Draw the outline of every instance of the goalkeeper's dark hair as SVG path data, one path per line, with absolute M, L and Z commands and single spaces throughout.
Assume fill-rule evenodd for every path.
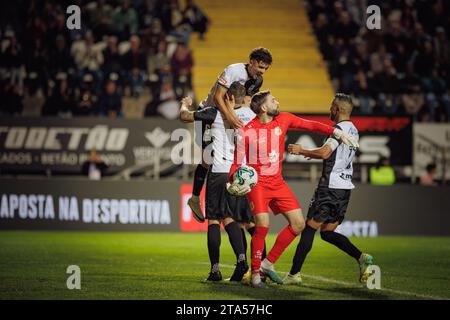
M 237 81 L 234 81 L 230 86 L 227 92 L 228 94 L 233 96 L 235 100 L 236 105 L 242 105 L 244 101 L 244 98 L 246 94 L 246 90 L 244 85 L 243 85 Z
M 250 61 L 251 60 L 254 60 L 258 62 L 262 62 L 267 64 L 270 65 L 272 64 L 272 56 L 270 52 L 267 48 L 262 47 L 258 47 L 254 49 L 253 49 L 249 56 Z
M 259 114 L 261 111 L 261 107 L 265 102 L 267 98 L 267 97 L 270 93 L 269 89 L 264 91 L 261 91 L 253 95 L 251 101 L 250 107 L 252 111 L 256 114 Z

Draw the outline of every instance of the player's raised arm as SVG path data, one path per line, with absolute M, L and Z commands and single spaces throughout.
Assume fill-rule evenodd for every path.
M 289 128 L 309 131 L 317 133 L 324 135 L 333 135 L 336 139 L 341 140 L 345 144 L 355 147 L 359 147 L 357 140 L 352 136 L 343 132 L 342 130 L 330 126 L 316 121 L 303 119 L 287 112 L 286 117 L 288 117 L 290 121 Z

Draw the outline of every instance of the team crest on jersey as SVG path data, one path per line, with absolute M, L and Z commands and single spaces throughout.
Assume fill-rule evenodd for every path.
M 274 133 L 278 136 L 282 134 L 282 131 L 280 127 L 276 127 L 274 130 Z

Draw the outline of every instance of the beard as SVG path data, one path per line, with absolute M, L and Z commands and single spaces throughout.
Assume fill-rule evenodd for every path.
M 267 112 L 267 115 L 274 117 L 279 115 L 279 113 L 280 113 L 278 109 L 274 110 L 272 110 Z
M 336 121 L 336 118 L 337 114 L 330 113 L 332 114 L 330 114 L 330 118 L 332 121 Z

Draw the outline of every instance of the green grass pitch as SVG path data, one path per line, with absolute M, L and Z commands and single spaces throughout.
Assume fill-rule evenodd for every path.
M 0 236 L 0 299 L 216 299 L 417 299 L 450 299 L 450 238 L 412 237 L 353 238 L 354 243 L 365 252 L 371 253 L 381 269 L 381 290 L 363 288 L 358 282 L 358 266 L 354 261 L 336 248 L 316 237 L 313 248 L 304 265 L 304 285 L 300 287 L 271 285 L 266 289 L 254 289 L 240 284 L 218 283 L 202 283 L 209 270 L 208 255 L 206 245 L 206 234 L 200 233 L 186 234 L 178 233 L 64 232 L 17 231 L 1 231 Z M 231 276 L 234 261 L 227 235 L 222 232 L 221 269 L 225 278 Z M 66 286 L 66 268 L 70 265 L 78 265 L 81 269 L 81 290 L 69 290 Z M 279 272 L 288 272 L 297 242 L 297 239 L 286 251 L 275 266 Z M 269 248 L 274 243 L 275 235 L 269 235 L 267 241 Z

